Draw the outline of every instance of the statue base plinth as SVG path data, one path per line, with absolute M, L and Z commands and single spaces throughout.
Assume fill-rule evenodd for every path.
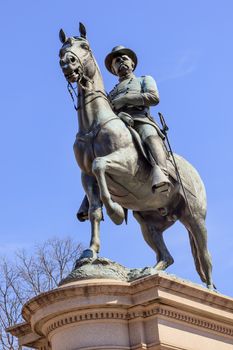
M 158 274 L 158 270 L 153 267 L 137 268 L 130 269 L 123 266 L 106 258 L 101 257 L 97 258 L 82 258 L 77 260 L 75 266 L 72 272 L 65 278 L 60 282 L 60 286 L 73 282 L 82 280 L 93 279 L 110 279 L 123 281 L 127 282 L 131 282 L 141 278 L 153 275 Z
M 23 316 L 26 322 L 12 327 L 8 330 L 18 337 L 20 345 L 28 346 L 42 350 L 101 350 L 140 350 L 144 349 L 157 350 L 205 350 L 233 350 L 233 299 L 211 291 L 205 288 L 163 273 L 157 274 L 129 282 L 112 279 L 93 279 L 70 282 L 54 290 L 42 294 L 30 300 L 23 308 Z

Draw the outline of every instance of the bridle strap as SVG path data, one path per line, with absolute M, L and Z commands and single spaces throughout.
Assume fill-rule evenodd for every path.
M 70 52 L 71 52 L 77 59 L 81 68 L 81 71 L 79 71 L 79 76 L 78 81 L 77 81 L 84 90 L 92 90 L 88 88 L 81 83 L 81 80 L 84 79 L 92 84 L 94 83 L 94 81 L 84 74 L 84 66 L 80 58 L 76 53 L 71 50 L 67 51 Z M 89 51 L 89 52 L 92 58 L 92 54 L 90 50 Z
M 77 103 L 77 105 L 75 105 L 75 101 L 74 96 L 74 94 L 77 100 L 78 100 L 79 95 L 77 93 L 75 89 L 71 83 L 69 82 L 68 81 L 67 88 L 69 93 L 71 97 L 75 110 L 78 111 L 80 107 Z M 85 102 L 84 106 L 85 106 L 90 103 L 95 99 L 100 97 L 104 98 L 109 104 L 109 101 L 106 94 L 102 91 L 101 90 L 97 90 L 95 91 L 91 91 L 90 94 L 83 97 L 84 99 L 84 100 L 88 97 L 92 95 L 94 95 L 98 93 L 101 95 L 97 96 L 94 96 L 93 99 L 89 100 L 90 101 Z
M 78 96 L 76 92 L 74 87 L 73 86 L 70 82 L 68 82 L 67 87 L 67 89 L 71 97 L 73 104 L 75 110 L 78 111 L 79 107 L 79 106 L 75 104 L 75 100 L 73 95 L 74 93 L 77 99 L 78 97 Z
M 81 69 L 79 71 L 79 77 L 77 83 L 78 84 L 82 87 L 83 90 L 87 91 L 91 91 L 91 89 L 83 85 L 82 82 L 83 79 L 91 83 L 92 84 L 95 82 L 84 74 L 84 66 L 80 58 L 76 53 L 71 50 L 69 50 L 76 58 L 78 61 Z M 76 105 L 75 104 L 74 94 L 78 99 L 78 96 L 73 85 L 69 82 L 68 81 L 67 88 L 73 102 L 74 107 L 76 111 L 80 108 L 78 107 L 80 106 Z M 90 49 L 89 52 L 93 60 L 93 58 L 92 53 Z M 105 96 L 106 100 L 108 100 L 104 93 L 102 94 Z M 99 92 L 103 93 L 100 91 L 99 91 Z

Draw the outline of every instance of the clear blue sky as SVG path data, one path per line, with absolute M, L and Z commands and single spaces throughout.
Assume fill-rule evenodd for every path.
M 0 227 L 0 253 L 11 255 L 14 250 L 21 247 L 29 249 L 36 242 L 41 242 L 55 235 L 62 237 L 70 235 L 87 246 L 90 238 L 89 223 L 79 223 L 74 216 L 84 194 L 80 182 L 80 172 L 75 162 L 72 147 L 77 127 L 76 115 L 66 89 L 66 84 L 58 63 L 58 53 L 60 46 L 58 31 L 62 27 L 68 35 L 78 35 L 78 22 L 82 21 L 86 26 L 90 43 L 101 69 L 107 91 L 116 83 L 116 78 L 108 73 L 103 64 L 105 56 L 114 46 L 121 44 L 132 48 L 138 55 L 139 62 L 136 75 L 150 74 L 157 80 L 161 98 L 159 106 L 153 109 L 154 116 L 159 111 L 163 112 L 170 127 L 170 139 L 175 151 L 189 160 L 199 171 L 206 186 L 208 198 L 208 210 L 207 223 L 209 238 L 209 249 L 212 255 L 214 280 L 220 292 L 233 296 L 233 237 L 232 227 L 233 207 L 232 202 L 233 192 L 232 181 L 233 161 L 232 152 L 233 108 L 232 99 L 233 71 L 232 67 L 233 59 L 232 37 L 233 29 L 233 2 L 229 0 L 184 0 L 116 1 L 36 1 L 23 0 L 2 2 L 0 18 L 1 48 L 0 62 L 1 91 L 0 95 L 1 117 L 0 157 L 1 164 L 0 181 L 1 192 L 0 201 L 1 222 Z M 106 217 L 101 229 L 102 248 L 101 255 L 131 267 L 142 267 L 155 264 L 154 254 L 144 242 L 138 225 L 130 215 L 129 225 L 116 226 Z M 165 233 L 166 243 L 176 261 L 167 272 L 200 283 L 199 277 L 195 270 L 185 229 L 178 223 Z

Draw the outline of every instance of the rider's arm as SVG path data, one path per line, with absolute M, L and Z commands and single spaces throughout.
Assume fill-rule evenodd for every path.
M 157 105 L 159 102 L 159 95 L 156 83 L 154 79 L 150 76 L 144 76 L 140 78 L 141 80 L 141 84 L 142 88 L 141 92 L 133 92 L 129 91 L 121 98 L 124 99 L 125 106 L 126 105 L 142 106 L 144 105 L 148 107 L 153 105 Z
M 142 79 L 142 93 L 143 103 L 144 105 L 149 107 L 150 106 L 157 105 L 159 102 L 159 94 L 157 86 L 155 80 L 150 76 L 143 76 Z

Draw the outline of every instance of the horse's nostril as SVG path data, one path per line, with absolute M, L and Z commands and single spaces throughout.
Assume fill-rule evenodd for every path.
M 66 62 L 63 58 L 62 60 L 61 58 L 60 63 L 61 66 L 65 66 L 66 64 Z

